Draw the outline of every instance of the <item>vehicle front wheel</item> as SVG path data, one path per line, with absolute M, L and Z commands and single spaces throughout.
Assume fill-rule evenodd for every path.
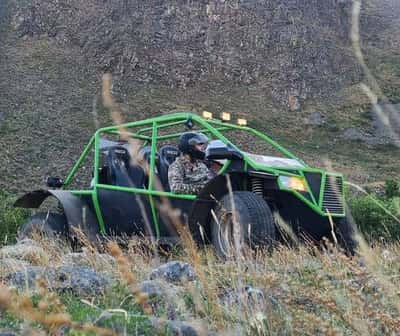
M 29 238 L 32 239 L 40 237 L 67 237 L 67 222 L 65 216 L 61 214 L 49 212 L 44 213 L 38 213 L 30 217 L 23 225 L 20 230 L 18 235 L 19 239 Z
M 355 236 L 356 232 L 355 226 L 352 222 L 347 216 L 336 221 L 335 233 L 337 237 L 339 246 L 344 249 L 345 252 L 349 255 L 354 255 L 358 246 L 358 244 Z
M 221 198 L 216 209 L 213 216 L 211 231 L 212 242 L 217 254 L 223 258 L 227 258 L 242 252 L 245 247 L 257 248 L 258 247 L 265 247 L 270 248 L 275 240 L 276 234 L 275 223 L 273 215 L 270 208 L 262 197 L 251 192 L 245 191 L 235 191 L 230 194 L 228 194 Z

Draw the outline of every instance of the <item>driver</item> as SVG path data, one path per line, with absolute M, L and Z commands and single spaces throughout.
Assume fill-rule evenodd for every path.
M 208 138 L 203 133 L 188 132 L 181 134 L 178 147 L 181 153 L 171 165 L 168 170 L 168 178 L 171 191 L 176 193 L 191 194 L 197 194 L 213 176 L 213 173 L 209 170 L 204 162 L 205 154 L 205 148 L 208 142 Z

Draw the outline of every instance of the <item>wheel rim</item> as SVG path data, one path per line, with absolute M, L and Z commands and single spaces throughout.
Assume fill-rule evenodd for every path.
M 241 225 L 239 223 L 235 223 L 234 217 L 238 218 L 237 216 L 233 216 L 233 213 L 230 211 L 224 211 L 220 217 L 218 223 L 218 233 L 217 237 L 218 241 L 221 251 L 225 257 L 230 257 L 241 254 L 243 247 L 243 237 Z

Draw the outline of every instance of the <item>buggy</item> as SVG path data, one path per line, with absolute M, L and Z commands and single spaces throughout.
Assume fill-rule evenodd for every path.
M 267 135 L 248 126 L 244 119 L 238 119 L 238 123 L 212 118 L 211 112 L 203 115 L 181 112 L 99 129 L 94 134 L 65 179 L 54 177 L 47 180 L 48 189 L 41 189 L 25 194 L 16 201 L 15 206 L 27 208 L 39 208 L 46 198 L 55 196 L 62 211 L 39 212 L 29 218 L 20 231 L 21 235 L 26 236 L 39 227 L 47 234 L 56 233 L 72 237 L 75 228 L 79 228 L 91 239 L 100 236 L 141 235 L 149 237 L 160 243 L 175 243 L 180 240 L 178 230 L 159 206 L 163 200 L 168 200 L 172 207 L 180 210 L 181 218 L 198 244 L 212 244 L 220 255 L 227 255 L 234 244 L 241 242 L 250 246 L 271 245 L 283 238 L 280 221 L 287 224 L 294 235 L 316 242 L 334 233 L 342 247 L 352 252 L 355 246 L 352 227 L 346 219 L 343 175 L 309 166 Z M 210 138 L 205 157 L 216 173 L 198 195 L 171 193 L 168 182 L 168 168 L 180 153 L 175 145 L 181 134 L 188 131 L 202 132 Z M 78 173 L 88 168 L 82 162 L 92 158 L 92 178 L 85 188 L 81 184 Z M 230 115 L 223 113 L 223 119 L 230 119 Z M 79 188 L 70 187 L 75 183 Z

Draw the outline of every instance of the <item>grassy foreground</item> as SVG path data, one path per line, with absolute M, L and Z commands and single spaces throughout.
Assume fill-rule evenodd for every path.
M 400 244 L 380 245 L 370 248 L 361 243 L 360 256 L 350 259 L 330 245 L 324 251 L 303 246 L 294 248 L 278 247 L 272 254 L 260 253 L 240 257 L 223 262 L 215 257 L 211 250 L 192 251 L 183 249 L 165 254 L 155 254 L 148 246 L 133 241 L 122 251 L 114 242 L 108 245 L 109 252 L 114 258 L 107 258 L 88 248 L 83 262 L 97 270 L 117 277 L 117 282 L 110 290 L 96 297 L 76 297 L 67 293 L 59 295 L 49 292 L 38 280 L 38 289 L 33 293 L 18 292 L 4 285 L 0 285 L 0 329 L 5 328 L 32 335 L 52 334 L 79 335 L 164 335 L 173 334 L 162 321 L 173 318 L 191 323 L 201 335 L 208 335 L 211 330 L 220 335 L 396 335 L 400 330 L 400 302 L 399 298 Z M 189 262 L 196 270 L 197 280 L 193 282 L 186 282 L 174 287 L 173 295 L 167 299 L 149 297 L 138 290 L 138 284 L 147 277 L 152 268 L 166 261 L 176 259 Z M 56 266 L 61 263 L 67 250 L 47 241 L 41 241 L 50 257 L 36 259 L 36 264 Z M 246 291 L 245 286 L 261 289 L 262 293 Z M 149 320 L 159 317 L 161 322 L 155 327 Z

